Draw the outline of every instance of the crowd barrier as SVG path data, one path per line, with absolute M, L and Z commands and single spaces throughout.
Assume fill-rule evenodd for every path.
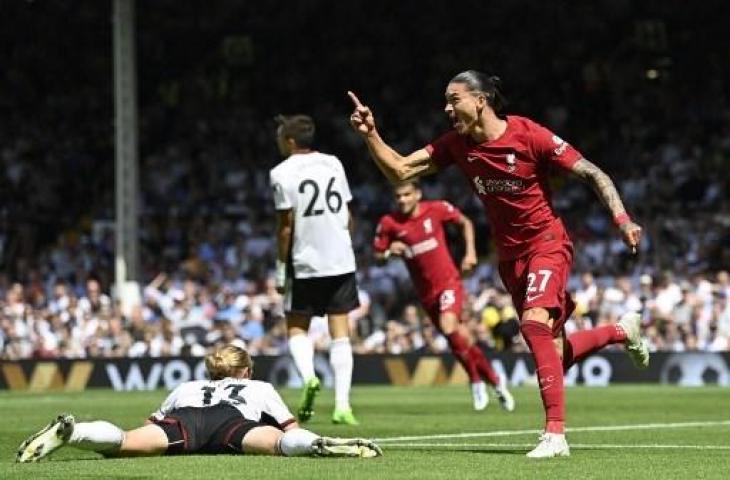
M 181 382 L 205 378 L 204 359 L 195 357 L 167 357 L 163 358 L 131 358 L 64 360 L 28 360 L 0 362 L 0 389 L 27 391 L 61 390 L 76 391 L 88 388 L 112 388 L 119 391 L 134 390 L 172 389 Z M 608 351 L 591 356 L 569 370 L 566 375 L 566 385 L 604 386 L 621 383 L 651 383 L 687 386 L 716 385 L 730 387 L 730 352 L 716 353 L 701 352 L 653 353 L 648 370 L 637 370 L 623 352 Z M 353 383 L 416 386 L 444 384 L 465 384 L 468 380 L 464 370 L 448 355 L 428 355 L 411 353 L 402 355 L 355 355 Z M 268 381 L 278 386 L 298 387 L 301 383 L 289 356 L 260 356 L 254 358 L 254 378 Z M 495 369 L 506 376 L 512 385 L 534 382 L 534 365 L 528 354 L 503 353 L 490 355 Z M 332 371 L 326 356 L 318 354 L 315 359 L 315 369 L 327 388 L 333 385 Z

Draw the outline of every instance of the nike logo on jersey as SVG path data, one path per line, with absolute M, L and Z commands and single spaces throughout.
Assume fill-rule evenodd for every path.
M 542 293 L 532 296 L 528 294 L 527 296 L 526 294 L 526 302 L 531 302 L 535 300 L 543 295 Z
M 407 231 L 398 231 L 396 235 L 397 238 L 402 238 L 406 236 L 407 235 Z
M 479 159 L 479 157 L 475 156 L 467 156 L 467 162 L 472 162 Z

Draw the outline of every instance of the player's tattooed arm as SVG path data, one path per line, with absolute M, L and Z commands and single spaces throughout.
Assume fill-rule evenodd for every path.
M 613 182 L 607 174 L 594 164 L 584 158 L 580 158 L 572 167 L 572 173 L 576 176 L 590 185 L 596 193 L 601 201 L 609 210 L 614 218 L 626 212 L 625 208 L 617 190 Z
M 572 172 L 578 177 L 591 185 L 604 205 L 608 208 L 611 213 L 614 222 L 621 232 L 624 242 L 631 250 L 635 255 L 642 235 L 642 229 L 639 225 L 632 221 L 626 212 L 623 203 L 615 186 L 610 177 L 594 164 L 581 157 L 572 167 Z

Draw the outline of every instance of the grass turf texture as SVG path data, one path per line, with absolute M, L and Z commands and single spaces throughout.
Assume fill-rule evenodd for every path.
M 376 479 L 563 478 L 726 478 L 730 467 L 730 390 L 717 387 L 687 388 L 656 386 L 617 386 L 605 388 L 574 387 L 567 390 L 568 426 L 579 429 L 567 435 L 572 448 L 572 457 L 547 460 L 529 460 L 523 456 L 537 442 L 537 433 L 499 434 L 503 431 L 537 430 L 542 424 L 542 412 L 536 387 L 514 389 L 518 409 L 512 415 L 501 410 L 494 398 L 485 412 L 473 412 L 467 388 L 454 386 L 417 388 L 389 387 L 354 387 L 353 404 L 362 425 L 355 427 L 331 425 L 330 417 L 333 405 L 332 391 L 322 391 L 315 407 L 316 414 L 306 427 L 328 436 L 381 438 L 385 456 L 374 460 L 235 456 L 200 456 L 121 459 L 104 459 L 94 453 L 70 448 L 60 450 L 38 464 L 14 464 L 15 451 L 21 441 L 63 411 L 75 414 L 78 422 L 105 418 L 126 429 L 140 425 L 165 397 L 165 391 L 120 393 L 107 390 L 92 390 L 81 393 L 54 393 L 36 394 L 0 391 L 2 418 L 0 425 L 0 479 L 232 479 L 317 478 Z M 663 428 L 651 426 L 637 430 L 595 431 L 586 427 L 681 423 L 708 422 L 704 425 Z M 484 435 L 395 441 L 387 437 L 444 435 L 470 432 Z M 296 409 L 299 391 L 281 391 L 291 409 Z M 640 447 L 650 445 L 691 445 L 705 448 L 680 448 Z

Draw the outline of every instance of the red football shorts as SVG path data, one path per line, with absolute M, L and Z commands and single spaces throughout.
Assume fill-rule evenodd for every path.
M 515 307 L 520 317 L 524 311 L 530 308 L 539 307 L 556 310 L 552 329 L 555 336 L 560 336 L 566 319 L 573 313 L 575 305 L 569 293 L 566 289 L 573 260 L 573 249 L 571 243 L 564 243 L 556 249 L 535 252 L 516 259 L 499 263 L 499 273 L 504 284 L 511 296 Z
M 460 321 L 464 298 L 464 294 L 463 285 L 458 281 L 441 290 L 439 294 L 431 300 L 422 302 L 424 308 L 434 325 L 439 329 L 439 319 L 442 314 L 447 313 L 453 313 Z

